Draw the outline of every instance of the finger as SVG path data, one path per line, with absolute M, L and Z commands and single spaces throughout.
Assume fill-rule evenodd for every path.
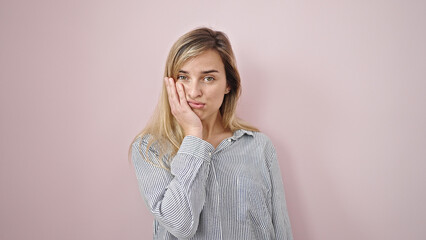
M 166 92 L 167 90 L 168 99 L 171 106 L 171 93 L 169 79 L 168 77 L 165 77 L 164 80 L 166 87 Z
M 174 101 L 175 104 L 179 105 L 180 103 L 179 98 L 177 92 L 176 86 L 173 78 L 170 78 L 169 81 L 170 85 L 170 89 L 172 101 Z
M 185 91 L 183 85 L 180 83 L 176 83 L 176 86 L 179 99 L 181 107 L 182 106 L 186 106 L 187 104 L 186 96 L 185 95 Z
M 176 109 L 176 100 L 174 100 L 175 97 L 173 95 L 174 92 L 176 92 L 171 85 L 171 82 L 173 82 L 173 79 L 166 77 L 165 79 L 166 85 L 166 89 L 167 91 L 169 104 L 172 110 Z

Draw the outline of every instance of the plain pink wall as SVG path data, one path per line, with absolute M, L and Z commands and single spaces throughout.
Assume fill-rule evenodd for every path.
M 183 1 L 107 1 L 103 0 L 67 1 L 37 1 L 1 0 L 0 5 L 0 158 L 0 240 L 36 240 L 151 239 L 152 220 L 137 189 L 137 183 L 132 168 L 127 162 L 127 149 L 132 139 L 147 121 L 158 98 L 166 55 L 173 42 L 182 34 L 198 26 L 209 26 L 227 33 L 233 44 L 243 82 L 243 93 L 239 108 L 239 115 L 256 125 L 271 137 L 278 150 L 294 237 L 298 240 L 426 239 L 426 192 L 424 171 L 426 166 L 426 47 L 426 5 L 424 1 Z

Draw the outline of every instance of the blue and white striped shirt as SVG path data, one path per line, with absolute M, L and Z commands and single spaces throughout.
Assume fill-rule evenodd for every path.
M 243 130 L 236 130 L 232 137 L 223 140 L 215 149 L 210 143 L 194 136 L 186 136 L 170 165 L 170 172 L 144 160 L 148 156 L 153 163 L 160 161 L 157 150 L 153 147 L 146 151 L 148 136 L 138 137 L 132 145 L 132 158 L 141 194 L 150 212 L 154 215 L 153 232 L 153 239 L 208 239 L 213 240 L 262 239 L 289 240 L 293 239 L 285 198 L 284 188 L 274 146 L 268 137 L 262 133 Z M 165 164 L 168 155 L 161 159 Z

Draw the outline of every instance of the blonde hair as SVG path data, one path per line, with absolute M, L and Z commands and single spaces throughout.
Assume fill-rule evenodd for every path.
M 224 128 L 233 132 L 237 130 L 242 129 L 253 131 L 260 131 L 256 128 L 251 126 L 235 116 L 235 112 L 241 92 L 241 82 L 234 55 L 230 42 L 226 35 L 222 32 L 203 27 L 195 29 L 183 35 L 175 42 L 170 51 L 167 59 L 164 73 L 164 77 L 172 77 L 176 79 L 180 69 L 188 59 L 195 57 L 208 50 L 216 50 L 219 54 L 223 62 L 226 74 L 227 83 L 230 88 L 230 92 L 224 96 L 223 102 L 219 110 L 221 114 Z M 165 154 L 170 153 L 170 157 L 166 160 L 169 166 L 172 158 L 177 152 L 183 140 L 184 136 L 183 130 L 174 117 L 171 112 L 166 87 L 163 81 L 162 93 L 154 113 L 146 127 L 134 138 L 129 149 L 129 157 L 132 149 L 132 145 L 138 138 L 150 134 L 146 150 L 155 143 L 161 159 Z M 169 170 L 169 168 L 162 160 L 158 161 L 158 164 L 154 163 L 149 159 L 145 159 L 149 162 L 159 167 Z M 141 145 L 137 148 L 141 151 Z M 141 153 L 142 157 L 146 155 Z

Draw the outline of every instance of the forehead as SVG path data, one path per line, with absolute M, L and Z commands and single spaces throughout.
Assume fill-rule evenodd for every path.
M 199 72 L 209 70 L 218 70 L 219 72 L 223 72 L 224 70 L 224 65 L 221 58 L 219 54 L 216 50 L 207 50 L 199 55 L 190 59 L 183 63 L 183 64 L 180 70 L 186 71 L 189 72 Z

